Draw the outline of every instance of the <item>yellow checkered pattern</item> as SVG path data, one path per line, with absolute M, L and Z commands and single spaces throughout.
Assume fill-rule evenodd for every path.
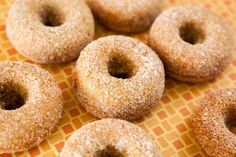
M 163 156 L 166 157 L 187 157 L 191 156 L 196 157 L 202 157 L 206 155 L 199 147 L 194 138 L 194 137 L 191 125 L 191 116 L 194 106 L 198 104 L 200 99 L 204 96 L 207 91 L 236 86 L 236 56 L 234 53 L 232 62 L 221 76 L 209 82 L 194 84 L 183 83 L 172 79 L 167 76 L 166 81 L 166 86 L 164 94 L 160 102 L 146 115 L 142 118 L 134 122 L 151 134 L 159 145 Z M 59 125 L 52 135 L 46 140 L 39 145 L 27 151 L 13 154 L 8 154 L 0 155 L 0 157 L 51 157 L 58 156 L 66 141 L 71 134 L 83 125 L 97 119 L 88 113 L 76 102 L 71 85 L 72 75 L 71 75 L 75 62 L 51 66 L 41 66 L 50 72 L 56 79 L 58 84 L 63 92 L 63 96 L 65 101 L 64 114 Z M 223 17 L 230 25 L 236 31 L 236 0 L 166 0 L 162 0 L 165 8 L 179 4 L 189 3 L 190 2 L 204 7 Z M 5 28 L 5 24 L 7 13 L 13 1 L 14 0 L 0 0 L 0 61 L 29 61 L 16 51 L 11 44 L 6 35 Z M 97 38 L 115 33 L 108 30 L 96 23 L 96 33 L 95 38 Z M 148 32 L 132 36 L 147 43 Z

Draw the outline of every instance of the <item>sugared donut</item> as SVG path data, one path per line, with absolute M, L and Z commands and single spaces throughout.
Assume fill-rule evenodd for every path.
M 233 47 L 233 42 L 231 30 L 229 28 L 218 16 L 200 7 L 189 5 L 182 5 L 184 6 L 179 6 L 168 9 L 158 16 L 151 28 L 149 42 L 150 46 L 158 53 L 164 64 L 167 74 L 179 80 L 189 82 L 199 82 L 213 79 L 222 72 L 229 63 Z
M 97 17 L 99 21 L 107 27 L 113 30 L 125 33 L 135 33 L 143 31 L 147 29 L 152 23 L 156 17 L 160 12 L 160 1 L 158 0 L 117 0 L 87 0 L 88 4 L 96 17 Z
M 139 118 L 149 111 L 158 101 L 162 95 L 164 87 L 164 71 L 162 63 L 153 50 L 141 42 L 132 38 L 123 36 L 109 36 L 97 40 L 88 45 L 82 52 L 77 62 L 74 74 L 74 88 L 76 97 L 80 104 L 84 106 L 87 111 L 100 118 L 119 118 L 129 120 Z
M 25 56 L 35 62 L 44 64 L 57 63 L 65 62 L 77 59 L 79 55 L 81 50 L 93 39 L 94 33 L 94 23 L 91 11 L 83 0 L 61 0 L 16 0 L 12 6 L 8 14 L 6 29 L 7 29 L 7 34 L 10 40 L 17 50 Z
M 236 157 L 236 136 L 230 131 L 231 127 L 235 127 L 236 111 L 236 88 L 230 88 L 228 89 L 220 90 L 213 92 L 211 92 L 205 96 L 200 105 L 196 107 L 196 108 L 193 114 L 193 118 L 192 122 L 193 128 L 197 142 L 201 147 L 209 156 L 218 157 Z
M 62 94 L 60 90 L 52 76 L 46 71 L 42 69 L 35 65 L 27 63 L 21 62 L 2 62 L 0 65 L 0 135 L 0 154 L 5 153 L 12 153 L 26 150 L 38 144 L 44 140 L 53 130 L 61 117 L 63 106 Z
M 61 157 L 110 157 L 110 156 L 115 157 L 160 157 L 160 151 L 158 146 L 146 132 L 140 128 L 131 123 L 127 122 L 123 120 L 111 119 L 104 119 L 94 122 L 90 123 L 84 126 L 74 133 L 69 139 L 66 143 L 64 147 L 60 156 Z

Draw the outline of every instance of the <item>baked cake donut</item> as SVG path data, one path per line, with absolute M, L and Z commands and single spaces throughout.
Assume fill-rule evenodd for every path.
M 6 26 L 7 34 L 10 40 L 17 50 L 25 56 L 33 61 L 38 63 L 45 64 L 58 63 L 65 62 L 77 59 L 79 55 L 81 50 L 93 39 L 94 33 L 94 21 L 91 12 L 86 3 L 82 0 L 70 0 L 68 4 L 68 0 L 16 0 L 12 6 L 8 14 L 7 22 Z
M 157 52 L 164 64 L 167 75 L 168 74 L 174 78 L 182 81 L 191 82 L 199 82 L 213 79 L 223 71 L 230 61 L 231 54 L 233 50 L 233 42 L 231 29 L 216 15 L 203 8 L 191 5 L 182 5 L 184 6 L 179 6 L 168 9 L 158 16 L 151 28 L 149 36 L 149 45 Z
M 236 157 L 236 136 L 230 131 L 231 127 L 235 127 L 236 109 L 236 88 L 227 88 L 229 89 L 220 90 L 213 92 L 208 93 L 201 102 L 200 106 L 197 106 L 193 114 L 193 118 L 192 122 L 193 128 L 197 142 L 205 151 L 209 156 L 220 157 Z
M 162 63 L 153 50 L 141 42 L 132 38 L 123 36 L 108 36 L 97 40 L 88 45 L 82 52 L 77 62 L 74 74 L 74 81 L 73 85 L 76 97 L 82 106 L 84 106 L 87 111 L 100 118 L 117 118 L 129 120 L 136 119 L 142 116 L 150 110 L 158 101 L 162 95 L 164 87 L 164 69 Z
M 52 76 L 46 71 L 42 69 L 35 65 L 27 63 L 21 62 L 2 62 L 0 65 L 0 135 L 0 154 L 5 153 L 12 153 L 26 150 L 38 144 L 44 140 L 53 130 L 60 119 L 62 114 L 63 108 L 63 103 L 62 94 L 60 90 Z
M 113 30 L 125 33 L 134 33 L 141 32 L 147 29 L 152 23 L 156 17 L 160 12 L 160 0 L 118 0 L 120 1 L 114 0 L 86 0 L 91 9 L 96 17 L 97 17 L 99 21 L 107 27 Z
M 69 139 L 66 143 L 59 157 L 79 157 L 77 156 L 86 157 L 106 157 L 110 156 L 115 157 L 161 157 L 160 151 L 158 146 L 146 132 L 132 123 L 127 122 L 123 120 L 111 119 L 104 119 L 94 122 L 90 123 L 84 126 L 75 132 Z

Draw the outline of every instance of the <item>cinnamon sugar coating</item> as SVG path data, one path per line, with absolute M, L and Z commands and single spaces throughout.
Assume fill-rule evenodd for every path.
M 128 33 L 134 33 L 141 32 L 147 29 L 152 23 L 161 10 L 161 4 L 160 0 L 106 0 L 85 0 L 89 3 L 88 4 L 93 12 L 95 17 L 97 17 L 99 21 L 107 27 L 111 29 L 119 32 Z
M 11 42 L 17 50 L 25 56 L 33 61 L 38 63 L 45 64 L 58 63 L 65 62 L 77 59 L 81 51 L 88 43 L 92 41 L 94 34 L 94 21 L 91 12 L 86 3 L 82 0 L 70 0 L 68 4 L 68 0 L 16 0 L 12 6 L 8 14 L 7 22 L 6 26 L 7 34 Z
M 129 37 L 121 36 L 108 36 L 97 40 L 88 45 L 82 52 L 77 62 L 74 74 L 74 81 L 73 85 L 76 97 L 82 106 L 84 106 L 87 111 L 100 118 L 117 118 L 129 120 L 136 119 L 147 113 L 153 106 L 157 104 L 162 95 L 164 87 L 164 69 L 162 63 L 157 55 L 148 46 L 137 40 Z
M 149 36 L 149 44 L 158 54 L 163 62 L 167 74 L 179 80 L 189 82 L 200 82 L 213 79 L 221 73 L 229 63 L 233 49 L 233 39 L 231 30 L 221 18 L 205 9 L 191 5 L 183 5 L 181 6 L 173 7 L 166 10 L 159 16 L 156 19 L 150 30 Z
M 0 154 L 5 153 L 12 153 L 26 150 L 38 144 L 44 140 L 53 130 L 58 123 L 61 117 L 63 109 L 63 103 L 62 94 L 53 77 L 46 71 L 42 69 L 35 65 L 23 62 L 2 62 L 0 65 L 0 135 Z
M 69 139 L 66 143 L 61 153 L 60 157 L 98 157 L 107 156 L 122 157 L 160 157 L 160 151 L 158 146 L 148 135 L 145 131 L 138 127 L 133 124 L 123 120 L 111 119 L 105 119 L 90 123 L 84 126 L 75 132 Z
M 235 115 L 236 107 L 236 88 L 229 88 L 227 89 L 220 90 L 208 93 L 202 100 L 200 104 L 195 108 L 192 119 L 193 130 L 195 134 L 196 141 L 201 147 L 209 156 L 216 157 L 236 157 L 236 136 L 230 130 L 230 128 L 235 126 L 235 122 L 236 114 Z

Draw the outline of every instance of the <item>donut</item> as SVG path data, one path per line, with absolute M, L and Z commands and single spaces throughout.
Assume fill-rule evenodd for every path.
M 192 121 L 193 129 L 195 136 L 197 142 L 201 147 L 209 156 L 220 157 L 236 157 L 236 139 L 235 135 L 229 130 L 236 125 L 235 121 L 236 115 L 235 111 L 236 109 L 236 88 L 228 88 L 226 89 L 220 90 L 208 93 L 201 102 L 196 108 L 193 114 Z
M 63 109 L 63 101 L 62 94 L 60 90 L 52 76 L 46 71 L 42 69 L 35 65 L 27 63 L 21 62 L 1 62 L 0 65 L 0 135 L 0 154 L 5 153 L 13 153 L 26 150 L 38 144 L 44 140 L 49 134 L 51 134 L 56 125 L 59 121 L 61 117 Z
M 150 30 L 149 35 L 149 44 L 158 54 L 163 62 L 167 74 L 172 77 L 178 80 L 194 83 L 210 80 L 218 76 L 225 68 L 229 64 L 233 48 L 233 39 L 231 30 L 221 18 L 205 9 L 194 5 L 182 5 L 167 9 L 161 15 L 157 17 Z
M 94 22 L 92 14 L 86 3 L 82 0 L 70 0 L 69 4 L 67 0 L 16 0 L 9 11 L 6 26 L 7 35 L 11 42 L 18 51 L 23 55 L 33 61 L 37 63 L 44 64 L 49 64 L 65 62 L 77 59 L 79 55 L 81 50 L 93 39 L 94 33 Z
M 76 157 L 80 156 L 87 157 L 125 157 L 161 157 L 160 151 L 158 146 L 152 139 L 144 130 L 129 122 L 123 120 L 113 119 L 105 119 L 97 121 L 88 124 L 84 126 L 78 130 L 69 138 L 64 147 L 59 157 Z
M 158 101 L 162 95 L 164 87 L 164 70 L 163 65 L 158 56 L 148 46 L 137 40 L 132 38 L 119 35 L 104 37 L 92 42 L 92 43 L 85 47 L 78 60 L 73 75 L 73 85 L 76 97 L 79 103 L 90 113 L 99 118 L 116 118 L 130 120 L 139 118 L 149 111 Z
M 114 0 L 87 0 L 87 2 L 89 6 L 98 20 L 100 22 L 108 28 L 112 30 L 124 33 L 136 33 L 144 31 L 148 28 L 149 28 L 152 23 L 160 12 L 161 10 L 161 5 L 159 0 L 118 0 L 120 1 Z

